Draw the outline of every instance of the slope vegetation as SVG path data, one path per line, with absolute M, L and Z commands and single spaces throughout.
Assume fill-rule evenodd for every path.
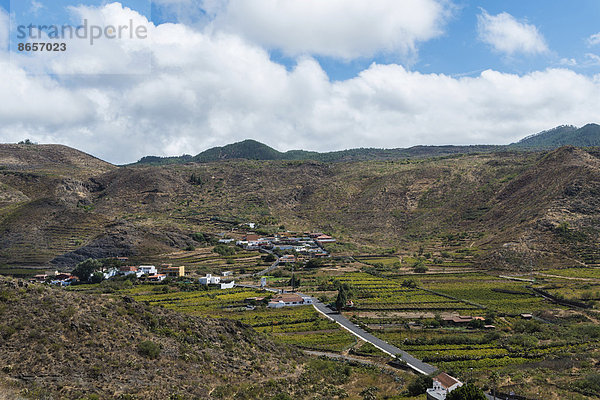
M 291 376 L 296 372 L 288 360 L 293 357 L 299 361 L 303 358 L 293 349 L 277 345 L 237 322 L 196 318 L 144 305 L 127 298 L 105 298 L 89 295 L 82 295 L 36 285 L 21 288 L 14 282 L 0 278 L 0 333 L 3 343 L 0 349 L 1 378 L 14 387 L 27 389 L 27 393 L 37 398 L 59 394 L 61 398 L 79 398 L 92 394 L 105 398 L 134 398 L 168 398 L 174 395 L 185 394 L 187 398 L 210 398 L 209 394 L 227 384 L 232 386 L 264 380 L 268 376 Z
M 323 163 L 311 161 L 273 161 L 239 160 L 177 165 L 123 167 L 91 172 L 79 168 L 77 178 L 71 177 L 71 167 L 50 175 L 37 172 L 23 172 L 9 165 L 0 172 L 0 193 L 0 263 L 15 265 L 46 265 L 51 261 L 57 266 L 68 267 L 88 257 L 126 256 L 142 258 L 184 248 L 195 244 L 189 234 L 196 232 L 222 232 L 242 222 L 258 222 L 263 231 L 276 231 L 280 225 L 299 231 L 319 229 L 334 235 L 342 242 L 336 250 L 348 253 L 379 252 L 384 246 L 409 255 L 423 246 L 435 252 L 447 250 L 466 252 L 482 266 L 529 268 L 540 265 L 600 264 L 595 246 L 600 226 L 599 204 L 600 170 L 596 151 L 565 147 L 552 152 L 501 152 L 412 160 Z

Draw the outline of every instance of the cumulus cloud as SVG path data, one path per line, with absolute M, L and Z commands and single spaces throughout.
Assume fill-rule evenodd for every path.
M 238 34 L 266 47 L 280 50 L 289 55 L 311 54 L 349 59 L 371 56 L 380 52 L 385 52 L 408 55 L 414 52 L 418 43 L 429 40 L 440 35 L 443 31 L 444 24 L 450 12 L 449 2 L 442 0 L 327 0 L 279 0 L 275 1 L 257 0 L 213 0 L 204 4 L 205 8 L 216 15 L 214 22 L 214 28 Z
M 483 9 L 481 13 L 478 17 L 478 29 L 480 40 L 488 44 L 495 50 L 510 56 L 519 53 L 532 55 L 545 53 L 549 51 L 547 44 L 543 36 L 534 25 L 518 21 L 511 15 L 505 12 L 499 14 L 494 16 L 489 14 Z
M 566 123 L 578 125 L 600 120 L 596 99 L 600 96 L 600 77 L 589 77 L 564 69 L 553 69 L 522 75 L 508 74 L 487 70 L 474 77 L 461 77 L 413 72 L 401 66 L 373 64 L 353 79 L 331 82 L 319 64 L 310 55 L 298 58 L 296 66 L 290 70 L 272 61 L 264 48 L 236 34 L 195 29 L 182 24 L 150 25 L 151 35 L 148 47 L 152 53 L 154 71 L 151 75 L 54 76 L 28 75 L 20 66 L 0 65 L 0 142 L 17 141 L 29 138 L 38 142 L 67 144 L 116 163 L 132 162 L 145 155 L 166 155 L 195 154 L 210 147 L 252 138 L 283 150 L 298 148 L 323 151 L 360 147 L 405 147 L 420 144 L 500 144 L 514 141 L 528 134 Z M 117 21 L 130 11 L 122 8 L 113 14 L 99 8 L 91 17 Z M 110 63 L 123 55 L 103 54 Z M 135 50 L 125 47 L 124 52 Z

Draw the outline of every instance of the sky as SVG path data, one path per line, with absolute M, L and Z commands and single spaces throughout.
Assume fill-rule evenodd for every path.
M 133 162 L 146 155 L 167 156 L 198 153 L 209 148 L 251 138 L 283 151 L 294 149 L 329 151 L 360 147 L 394 148 L 421 145 L 508 144 L 536 132 L 562 125 L 581 125 L 600 121 L 600 4 L 597 0 L 502 0 L 153 0 L 126 0 L 119 2 L 100 0 L 0 0 L 0 142 L 17 142 L 28 138 L 36 142 L 66 144 L 117 164 Z M 51 37 L 50 26 L 66 26 L 104 29 L 104 37 Z M 40 42 L 65 43 L 65 52 L 19 52 L 19 44 Z M 106 37 L 123 27 L 125 34 L 116 39 Z M 127 36 L 136 29 L 145 35 Z M 31 26 L 24 38 L 18 34 Z

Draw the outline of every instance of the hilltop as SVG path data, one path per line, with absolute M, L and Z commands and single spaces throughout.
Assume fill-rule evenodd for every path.
M 310 160 L 324 162 L 364 161 L 372 160 L 377 161 L 437 157 L 461 154 L 484 153 L 515 150 L 549 150 L 568 145 L 579 147 L 589 147 L 600 146 L 600 125 L 594 124 L 589 124 L 579 129 L 573 126 L 562 126 L 526 137 L 520 141 L 509 145 L 433 146 L 416 146 L 408 148 L 383 149 L 371 148 L 362 148 L 321 153 L 312 151 L 296 150 L 281 152 L 255 140 L 250 139 L 220 147 L 211 148 L 195 156 L 185 155 L 178 157 L 164 157 L 150 156 L 144 157 L 132 165 L 158 165 L 179 164 L 192 162 L 203 163 L 237 159 L 258 160 Z
M 267 161 L 272 160 L 304 161 L 339 162 L 379 160 L 393 160 L 411 158 L 420 158 L 495 151 L 500 150 L 499 146 L 476 145 L 470 146 L 417 146 L 405 149 L 404 148 L 392 149 L 363 148 L 321 153 L 312 151 L 296 150 L 281 152 L 272 148 L 267 145 L 251 139 L 250 139 L 220 147 L 211 148 L 195 156 L 185 155 L 178 157 L 164 157 L 148 156 L 131 165 L 160 165 L 177 164 L 193 162 L 200 163 L 242 159 Z
M 595 147 L 600 146 L 600 125 L 594 124 L 588 124 L 581 128 L 573 126 L 562 126 L 546 131 L 541 132 L 527 137 L 518 142 L 510 145 L 517 148 L 550 149 L 568 145 L 579 147 Z
M 31 172 L 49 174 L 57 172 L 63 174 L 68 170 L 75 175 L 82 176 L 98 174 L 110 171 L 116 167 L 111 164 L 78 150 L 62 145 L 15 144 L 0 144 L 0 166 L 5 169 L 27 172 Z

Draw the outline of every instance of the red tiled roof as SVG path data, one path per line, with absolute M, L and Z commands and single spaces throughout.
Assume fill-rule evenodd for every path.
M 280 294 L 272 298 L 271 302 L 277 302 L 282 301 L 286 303 L 295 302 L 302 302 L 303 298 L 300 296 L 296 294 L 290 293 L 283 293 L 285 294 Z
M 445 373 L 441 373 L 433 379 L 437 380 L 444 388 L 446 388 L 447 389 L 461 382 L 456 379 L 452 377 Z

